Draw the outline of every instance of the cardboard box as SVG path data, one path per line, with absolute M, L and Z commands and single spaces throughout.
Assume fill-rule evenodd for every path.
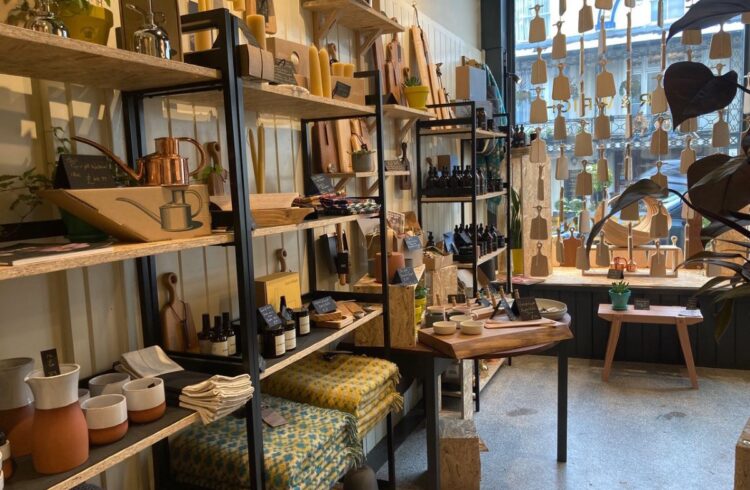
M 487 94 L 486 81 L 487 77 L 485 71 L 481 69 L 471 66 L 465 65 L 456 67 L 456 99 L 459 100 L 487 101 Z
M 280 272 L 255 278 L 256 296 L 257 305 L 262 306 L 268 304 L 272 305 L 277 312 L 279 309 L 281 296 L 285 296 L 287 306 L 291 308 L 302 308 L 300 281 L 298 272 Z
M 274 72 L 275 62 L 273 54 L 269 51 L 247 44 L 243 44 L 238 47 L 240 59 L 241 76 L 247 78 L 254 80 L 274 81 Z
M 333 99 L 346 101 L 354 104 L 365 105 L 365 79 L 361 78 L 352 78 L 336 76 L 331 76 L 331 86 L 333 94 Z
M 445 267 L 453 266 L 453 254 L 444 254 L 436 248 L 431 248 L 425 251 L 424 259 L 424 263 L 429 271 L 438 271 Z
M 40 191 L 40 196 L 90 224 L 123 241 L 147 242 L 181 238 L 191 238 L 211 234 L 208 191 L 206 185 L 190 185 L 187 189 L 173 190 L 167 187 L 156 186 Z

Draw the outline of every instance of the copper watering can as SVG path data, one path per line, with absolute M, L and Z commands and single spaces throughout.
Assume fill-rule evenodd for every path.
M 108 149 L 96 142 L 76 135 L 73 139 L 96 148 L 110 158 L 133 179 L 142 185 L 151 186 L 188 186 L 191 177 L 196 176 L 204 168 L 206 160 L 205 151 L 197 141 L 188 137 L 164 137 L 155 139 L 156 151 L 138 159 L 136 171 L 131 168 Z M 191 173 L 188 164 L 188 158 L 179 156 L 179 145 L 181 141 L 189 142 L 197 148 L 200 160 L 196 169 Z

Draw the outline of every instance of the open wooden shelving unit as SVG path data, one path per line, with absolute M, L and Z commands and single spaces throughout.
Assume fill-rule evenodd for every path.
M 366 213 L 364 214 L 357 214 L 341 216 L 325 217 L 314 220 L 304 221 L 300 224 L 276 226 L 272 227 L 258 228 L 252 232 L 252 237 L 258 237 L 269 236 L 284 233 L 300 231 L 353 222 L 363 218 L 377 218 L 381 215 L 378 213 Z
M 435 128 L 421 129 L 419 134 L 422 136 L 439 136 L 456 138 L 461 139 L 470 138 L 471 131 L 460 127 L 456 127 L 454 128 Z M 484 139 L 505 138 L 508 133 L 501 131 L 490 131 L 478 128 L 476 131 L 476 139 Z
M 360 105 L 340 100 L 333 99 L 302 92 L 295 93 L 283 88 L 265 83 L 245 82 L 244 86 L 245 108 L 251 111 L 267 114 L 290 117 L 299 119 L 331 118 L 336 117 L 340 118 L 360 116 L 364 117 L 376 115 L 373 107 Z
M 499 247 L 496 251 L 477 257 L 477 265 L 480 265 L 493 259 L 499 256 L 505 251 L 507 247 Z M 472 269 L 473 267 L 472 263 L 462 263 L 458 262 L 456 264 L 459 269 Z
M 363 39 L 358 41 L 357 51 L 360 55 L 364 53 L 380 35 L 402 32 L 406 29 L 395 21 L 360 0 L 303 0 L 302 7 L 313 12 L 313 38 L 316 45 L 320 45 L 320 40 L 326 37 L 331 28 L 337 24 L 344 26 L 362 35 Z
M 424 203 L 468 203 L 472 202 L 472 195 L 467 196 L 457 196 L 435 197 L 424 197 L 420 200 Z M 482 201 L 502 196 L 507 194 L 507 189 L 502 191 L 500 191 L 482 194 L 476 196 L 476 201 Z

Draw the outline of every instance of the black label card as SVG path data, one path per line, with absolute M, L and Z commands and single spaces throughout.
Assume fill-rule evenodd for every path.
M 56 170 L 54 187 L 60 189 L 79 189 L 112 188 L 122 183 L 117 181 L 124 179 L 118 177 L 118 168 L 108 157 L 99 155 L 71 155 L 65 154 L 60 156 Z
M 502 296 L 500 301 L 500 305 L 505 311 L 505 313 L 510 321 L 514 321 L 518 318 L 515 313 L 513 309 L 509 304 L 506 298 L 507 297 Z
M 418 279 L 413 268 L 411 267 L 403 267 L 405 268 L 398 269 L 397 272 L 396 282 L 400 284 L 405 286 L 410 285 L 414 285 L 418 283 Z
M 260 316 L 261 323 L 264 323 L 259 330 L 262 330 L 263 328 L 274 327 L 281 325 L 282 321 L 274 309 L 273 305 L 265 305 L 258 308 L 258 313 Z
M 634 300 L 634 309 L 637 310 L 650 310 L 650 300 L 646 298 L 637 298 L 635 299 Z
M 409 251 L 413 251 L 418 250 L 422 248 L 422 243 L 420 237 L 416 236 L 409 236 L 404 239 L 405 248 Z
M 351 92 L 351 85 L 347 84 L 340 81 L 337 81 L 333 89 L 332 94 L 332 98 L 344 98 L 344 99 L 348 98 Z
M 613 269 L 608 269 L 607 278 L 610 279 L 617 279 L 621 280 L 624 279 L 624 272 L 623 270 Z
M 328 296 L 318 299 L 312 301 L 312 305 L 316 312 L 319 314 L 331 313 L 337 309 L 337 305 L 331 296 Z
M 515 300 L 514 305 L 522 321 L 538 320 L 542 318 L 536 302 L 535 298 L 531 297 L 523 297 Z
M 698 298 L 696 297 L 690 297 L 687 302 L 686 306 L 686 310 L 697 310 L 699 309 L 699 305 Z
M 318 194 L 326 194 L 335 193 L 335 189 L 331 181 L 331 179 L 324 174 L 315 174 L 310 177 L 316 189 Z
M 61 375 L 59 364 L 58 355 L 56 349 L 48 349 L 50 350 L 41 351 L 42 366 L 45 377 Z

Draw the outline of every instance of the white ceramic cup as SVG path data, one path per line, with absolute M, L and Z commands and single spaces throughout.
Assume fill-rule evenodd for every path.
M 127 401 L 127 410 L 132 411 L 138 411 L 149 410 L 158 406 L 165 402 L 165 394 L 163 380 L 160 378 L 143 378 L 128 382 L 123 387 L 123 392 Z
M 440 335 L 449 335 L 455 333 L 457 324 L 455 321 L 438 321 L 433 324 L 433 330 L 435 334 Z
M 484 328 L 485 323 L 482 321 L 471 320 L 467 320 L 460 323 L 462 334 L 471 335 L 481 335 Z
M 125 396 L 118 394 L 109 394 L 92 397 L 82 403 L 82 408 L 85 414 L 87 426 L 90 430 L 107 429 L 119 425 L 126 421 L 128 417 L 126 400 Z
M 450 321 L 453 321 L 460 325 L 464 322 L 474 320 L 474 317 L 471 315 L 460 314 L 458 315 L 454 315 L 450 316 Z
M 89 389 L 92 397 L 109 394 L 122 394 L 122 388 L 126 383 L 130 381 L 130 376 L 125 373 L 107 373 L 94 377 L 89 380 Z

